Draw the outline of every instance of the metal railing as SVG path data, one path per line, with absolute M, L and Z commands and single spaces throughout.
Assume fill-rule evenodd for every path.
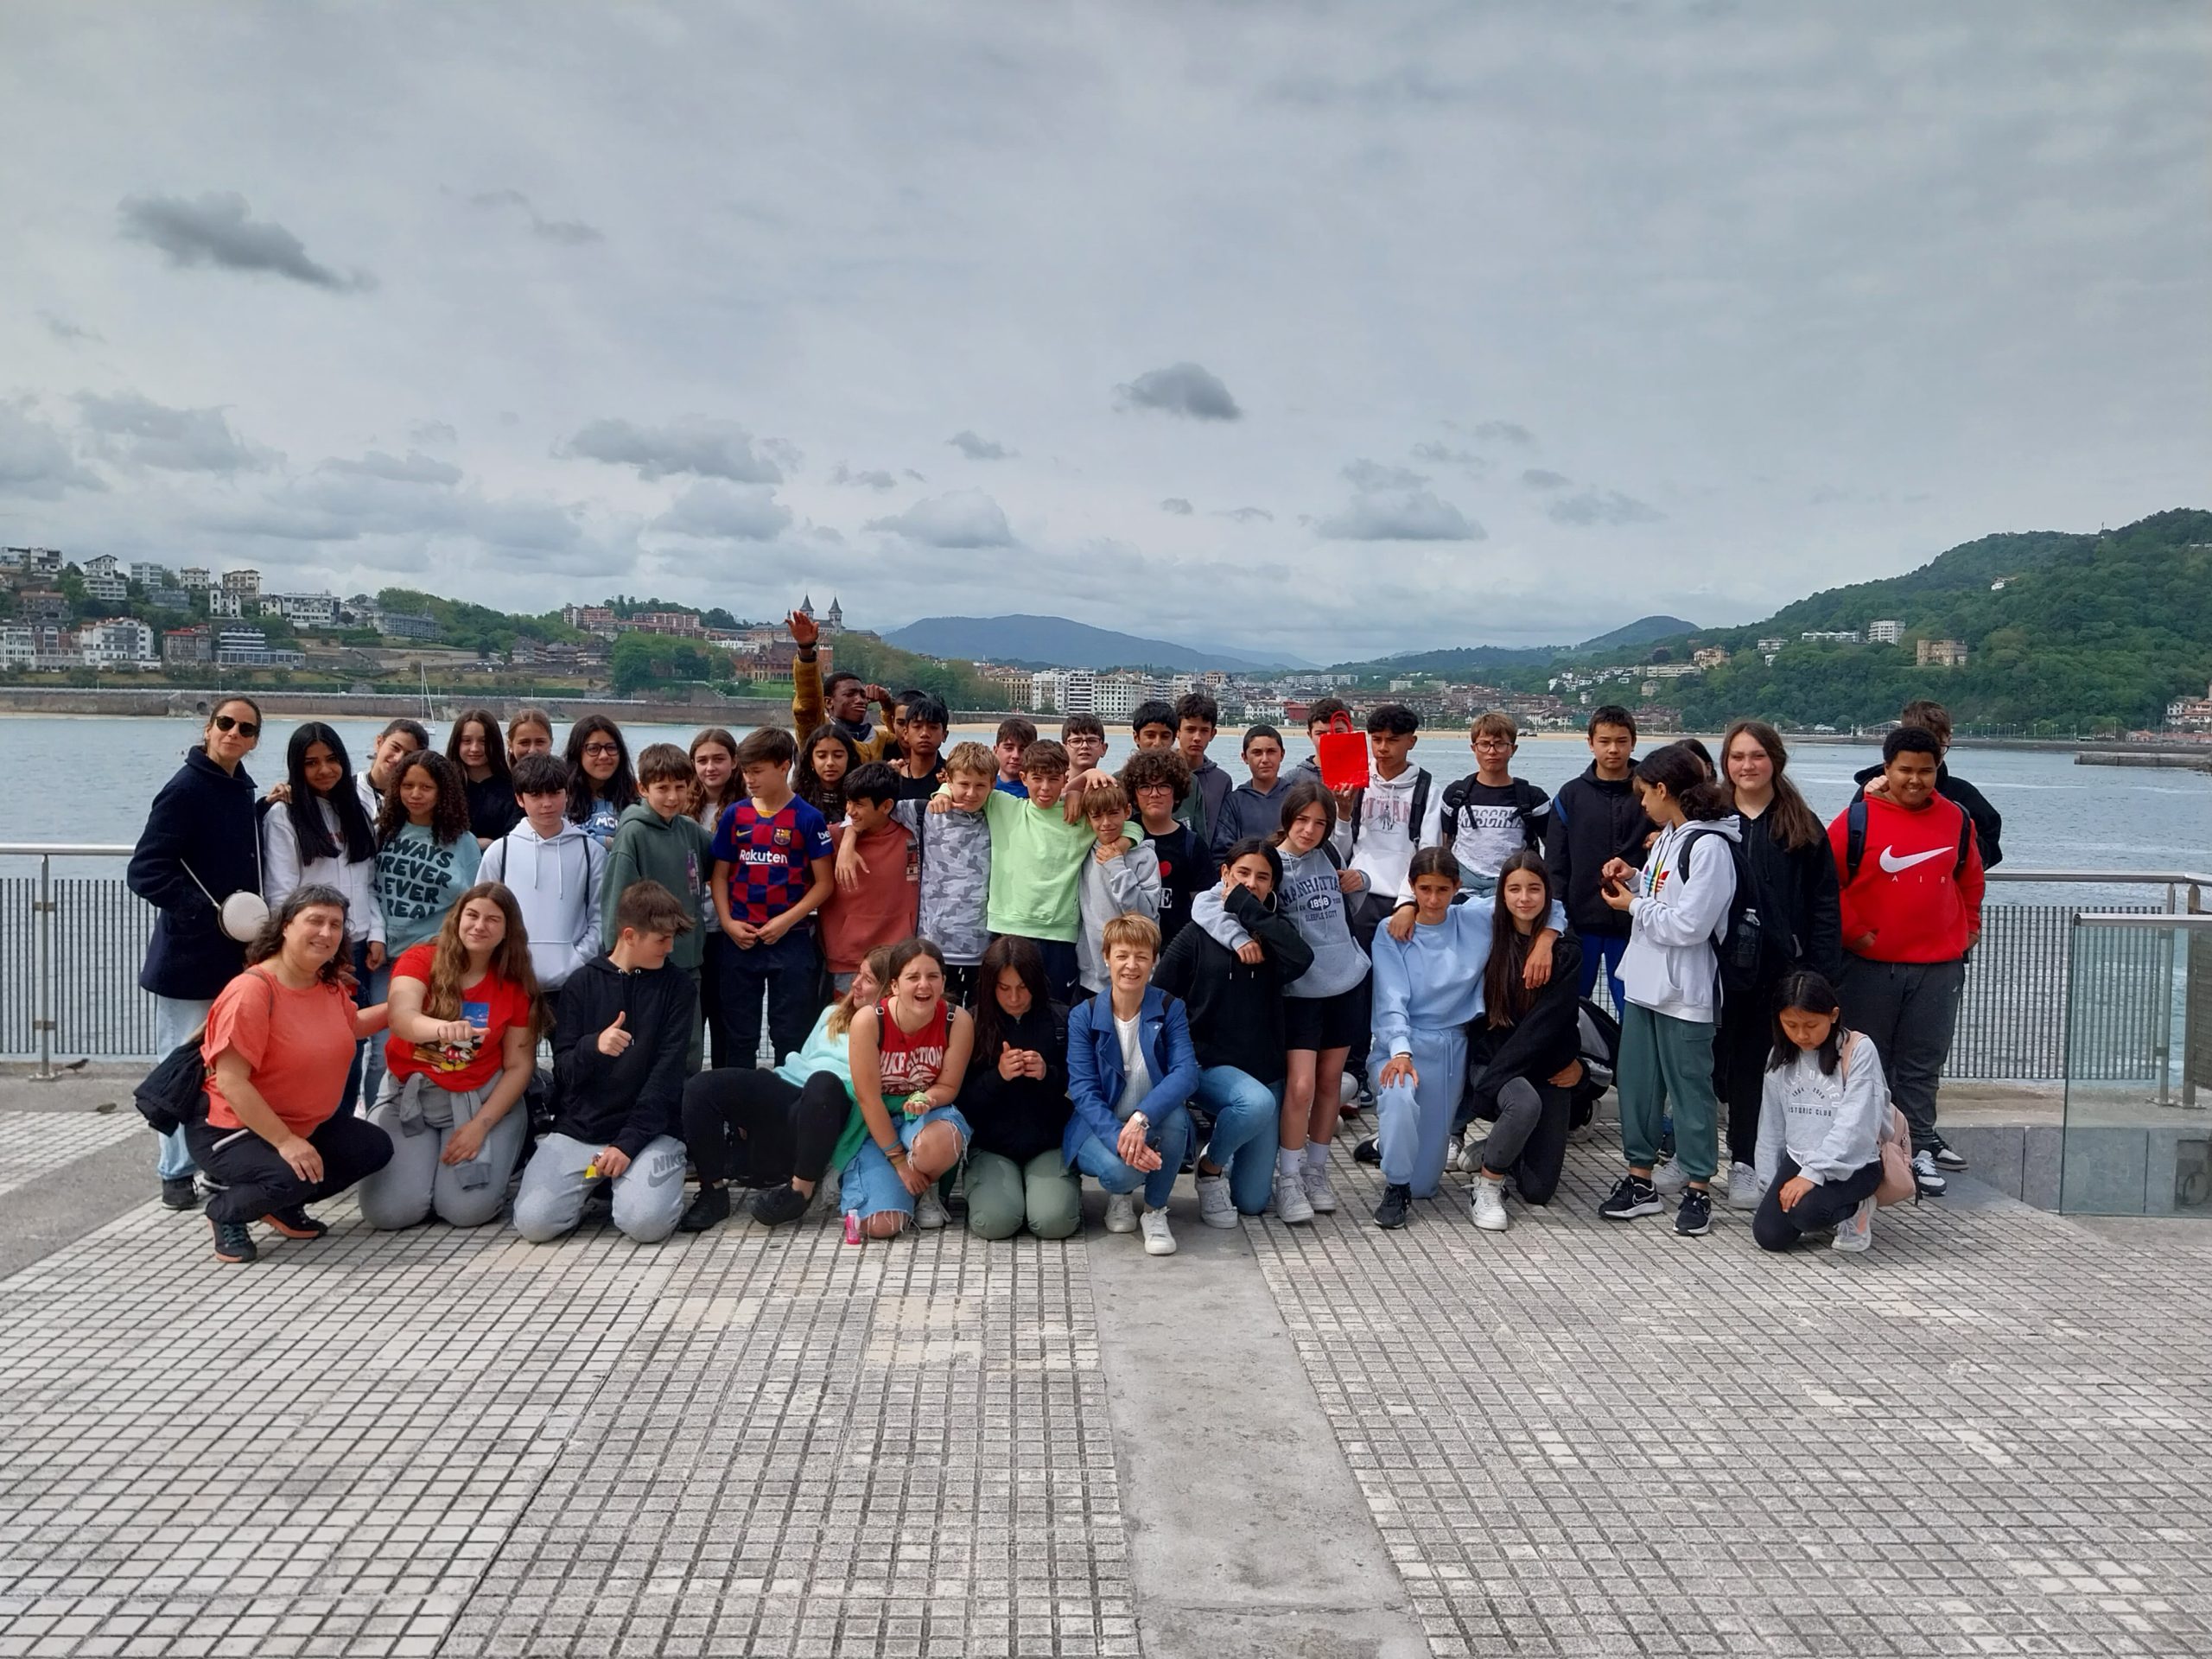
M 2204 1005 L 2202 1028 L 2212 1040 L 2212 947 L 2177 959 L 2177 923 L 2204 913 L 2202 896 L 2212 875 L 2188 872 L 2005 869 L 1989 873 L 1992 883 L 2163 890 L 2164 906 L 2088 911 L 2064 904 L 1986 905 L 1982 940 L 1970 957 L 1948 1077 L 1961 1080 L 2133 1082 L 2157 1084 L 2163 1102 L 2169 1086 L 2177 998 Z M 151 1059 L 152 1002 L 136 981 L 151 932 L 154 912 L 129 892 L 119 874 L 56 876 L 56 861 L 128 860 L 130 846 L 0 843 L 0 859 L 36 860 L 36 874 L 0 876 L 0 1058 L 35 1059 L 37 1077 L 54 1077 L 55 1058 Z M 2183 1086 L 2193 1100 L 2196 1046 L 2186 1043 Z

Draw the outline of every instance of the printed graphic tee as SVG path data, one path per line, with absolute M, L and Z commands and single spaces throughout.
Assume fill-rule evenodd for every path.
M 480 1033 L 474 1045 L 408 1044 L 395 1035 L 386 1039 L 387 1070 L 397 1077 L 427 1074 L 440 1088 L 454 1092 L 474 1090 L 493 1083 L 501 1071 L 504 1037 L 511 1028 L 527 1025 L 530 1016 L 529 1001 L 518 985 L 489 970 L 476 983 L 463 987 L 458 1018 L 464 1019 Z M 435 943 L 419 945 L 403 953 L 392 965 L 392 978 L 417 980 L 427 987 L 432 974 L 435 947 Z

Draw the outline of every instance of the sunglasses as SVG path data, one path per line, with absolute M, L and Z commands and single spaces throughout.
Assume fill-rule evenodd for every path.
M 227 733 L 234 729 L 248 739 L 257 739 L 262 728 L 253 721 L 239 720 L 231 715 L 219 714 L 213 716 L 213 723 L 219 731 Z

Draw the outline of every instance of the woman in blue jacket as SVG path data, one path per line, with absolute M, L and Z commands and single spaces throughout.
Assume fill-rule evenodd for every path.
M 128 887 L 158 912 L 138 982 L 155 997 L 154 1040 L 156 1052 L 165 1057 L 204 1023 L 217 995 L 245 969 L 245 942 L 225 932 L 219 912 L 225 900 L 236 893 L 258 895 L 263 886 L 255 785 L 242 763 L 258 741 L 263 719 L 258 705 L 245 696 L 230 696 L 217 702 L 199 745 L 156 796 L 127 871 Z M 164 1138 L 157 1165 L 164 1205 L 181 1211 L 197 1207 L 194 1161 L 181 1131 Z
M 1199 1081 L 1200 1070 L 1183 1002 L 1148 982 L 1160 950 L 1158 924 L 1140 915 L 1126 914 L 1109 918 L 1101 931 L 1109 988 L 1075 1007 L 1069 1021 L 1068 1072 L 1072 1111 L 1062 1142 L 1068 1162 L 1095 1179 L 1108 1195 L 1106 1227 L 1114 1233 L 1143 1232 L 1146 1252 L 1166 1256 L 1177 1249 L 1165 1209 L 1192 1138 L 1187 1104 Z M 1141 1185 L 1146 1207 L 1140 1218 L 1134 1195 Z

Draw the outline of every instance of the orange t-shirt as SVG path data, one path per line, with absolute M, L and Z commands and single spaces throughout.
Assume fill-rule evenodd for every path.
M 423 1073 L 441 1089 L 457 1093 L 474 1090 L 493 1082 L 503 1068 L 503 1040 L 509 1028 L 527 1025 L 530 1016 L 529 1001 L 519 988 L 488 969 L 480 980 L 462 988 L 460 1014 L 483 1034 L 473 1050 L 454 1046 L 410 1044 L 394 1035 L 386 1039 L 386 1065 L 391 1073 L 399 1078 Z M 434 968 L 435 944 L 428 942 L 404 951 L 392 964 L 392 978 L 417 980 L 427 987 Z
M 201 1052 L 208 1069 L 209 1126 L 227 1130 L 244 1127 L 221 1093 L 213 1069 L 220 1055 L 233 1052 L 247 1061 L 253 1086 L 285 1126 L 304 1137 L 335 1113 L 354 1052 L 354 1007 L 349 994 L 339 984 L 320 981 L 305 990 L 289 989 L 270 972 L 251 968 L 231 981 L 212 1006 Z

